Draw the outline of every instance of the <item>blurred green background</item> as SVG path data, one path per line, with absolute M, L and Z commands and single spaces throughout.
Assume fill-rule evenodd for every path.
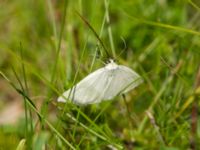
M 106 0 L 102 1 L 92 0 L 85 1 L 81 0 L 70 1 L 60 0 L 11 0 L 0 0 L 0 70 L 1 74 L 0 81 L 0 149 L 45 149 L 70 149 L 70 145 L 76 149 L 136 149 L 141 150 L 146 149 L 179 150 L 200 146 L 200 121 L 198 116 L 192 115 L 192 111 L 197 112 L 194 106 L 199 107 L 199 93 L 198 89 L 200 80 L 197 76 L 198 68 L 200 64 L 200 32 L 198 32 L 200 25 L 200 4 L 198 0 L 173 0 L 126 0 Z M 92 25 L 111 55 L 117 59 L 117 63 L 125 65 L 135 70 L 144 78 L 144 83 L 126 95 L 126 103 L 120 96 L 111 101 L 107 101 L 99 104 L 86 106 L 78 106 L 71 104 L 62 105 L 56 102 L 57 97 L 64 91 L 83 78 L 96 69 L 105 66 L 101 63 L 106 59 L 105 51 L 91 30 L 77 14 L 77 11 Z M 10 85 L 13 84 L 23 92 L 18 91 Z M 195 119 L 194 123 L 197 127 L 191 125 L 191 119 Z M 5 78 L 9 78 L 10 84 Z M 32 107 L 31 102 L 37 108 Z

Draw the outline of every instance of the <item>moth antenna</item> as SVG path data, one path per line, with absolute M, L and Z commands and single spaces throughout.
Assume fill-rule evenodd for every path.
M 118 56 L 115 58 L 118 59 L 128 48 L 126 44 L 125 39 L 122 37 L 120 37 L 123 42 L 124 46 L 123 50 L 122 50 Z

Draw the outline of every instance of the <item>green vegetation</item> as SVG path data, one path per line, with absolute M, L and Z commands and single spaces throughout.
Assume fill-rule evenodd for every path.
M 196 0 L 176 0 L 172 1 L 162 0 L 138 0 L 130 1 L 117 0 L 113 1 L 109 0 L 68 1 L 44 0 L 31 1 L 23 0 L 2 0 L 0 4 L 0 81 L 0 150 L 7 149 L 16 150 L 31 149 L 37 150 L 45 149 L 124 149 L 147 150 L 151 149 L 172 150 L 195 149 L 200 143 L 200 120 L 196 111 L 199 106 L 200 84 L 200 79 L 197 75 L 200 64 L 200 3 Z M 106 101 L 99 104 L 84 106 L 77 106 L 71 103 L 61 104 L 56 101 L 59 95 L 93 71 L 104 66 L 102 62 L 108 59 L 104 48 L 91 29 L 77 13 L 81 14 L 94 29 L 111 55 L 117 59 L 117 63 L 125 65 L 135 70 L 144 78 L 144 83 L 130 92 L 126 94 L 126 102 L 120 95 L 111 101 Z

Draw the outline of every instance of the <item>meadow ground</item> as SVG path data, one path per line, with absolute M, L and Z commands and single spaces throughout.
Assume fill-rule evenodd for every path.
M 200 76 L 200 40 L 200 4 L 198 0 L 176 0 L 172 1 L 162 0 L 136 0 L 132 1 L 114 0 L 90 0 L 86 1 L 78 0 L 71 1 L 63 0 L 59 1 L 53 0 L 11 0 L 0 0 L 0 7 L 0 126 L 0 150 L 13 150 L 32 149 L 36 150 L 45 149 L 123 149 L 148 150 L 152 149 L 171 150 L 196 149 L 200 148 L 200 120 L 198 116 L 199 112 Z M 112 57 L 116 58 L 117 63 L 130 67 L 141 75 L 144 80 L 142 84 L 127 94 L 125 101 L 122 96 L 117 96 L 113 100 L 85 106 L 78 106 L 71 103 L 61 104 L 56 101 L 59 95 L 93 71 L 104 66 L 103 62 L 108 58 L 102 45 L 101 40 Z M 101 41 L 95 36 L 92 28 L 96 31 Z M 92 27 L 85 23 L 86 19 Z M 79 12 L 84 19 L 79 17 Z

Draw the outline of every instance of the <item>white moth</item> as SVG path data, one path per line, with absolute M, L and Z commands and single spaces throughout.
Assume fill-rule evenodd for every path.
M 135 72 L 131 69 L 127 67 L 122 65 L 117 65 L 111 58 L 110 63 L 109 63 L 104 67 L 97 70 L 87 76 L 77 84 L 70 89 L 65 92 L 58 98 L 58 102 L 66 102 L 66 100 L 69 100 L 77 104 L 82 105 L 96 103 L 98 103 L 104 100 L 109 100 L 113 99 L 117 95 L 126 93 L 131 90 L 137 86 L 143 81 L 141 77 Z

